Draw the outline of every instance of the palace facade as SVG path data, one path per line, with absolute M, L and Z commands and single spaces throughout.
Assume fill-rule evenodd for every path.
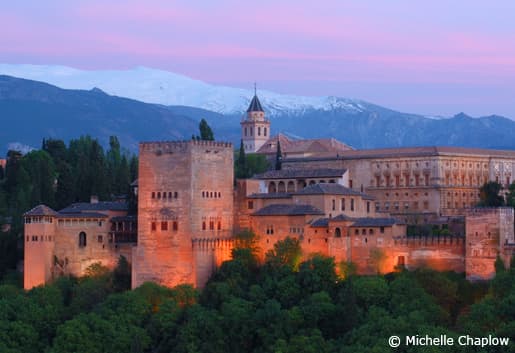
M 512 208 L 478 209 L 479 187 L 491 179 L 509 185 L 514 174 L 515 152 L 447 147 L 427 147 L 363 150 L 355 150 L 333 139 L 285 141 L 281 134 L 270 138 L 270 125 L 257 96 L 254 96 L 242 124 L 242 138 L 245 150 L 270 155 L 279 140 L 284 157 L 281 170 L 271 170 L 250 179 L 233 181 L 234 146 L 229 143 L 209 141 L 172 141 L 139 143 L 139 180 L 134 184 L 138 199 L 137 215 L 130 215 L 124 202 L 100 202 L 94 198 L 88 203 L 77 203 L 57 212 L 41 204 L 25 214 L 25 244 L 24 285 L 26 289 L 45 283 L 63 274 L 82 275 L 88 266 L 96 262 L 112 267 L 120 256 L 125 256 L 132 265 L 132 284 L 134 288 L 149 280 L 169 286 L 186 283 L 201 287 L 223 261 L 230 259 L 235 234 L 248 228 L 258 236 L 260 259 L 280 240 L 292 236 L 300 241 L 304 258 L 316 252 L 333 257 L 336 262 L 354 262 L 361 274 L 386 273 L 401 267 L 414 268 L 426 266 L 436 269 L 463 272 L 471 279 L 485 279 L 493 276 L 495 259 L 499 254 L 507 264 L 515 251 L 514 214 Z M 434 230 L 429 234 L 417 233 L 416 225 L 424 225 Z M 456 221 L 461 227 L 450 227 Z

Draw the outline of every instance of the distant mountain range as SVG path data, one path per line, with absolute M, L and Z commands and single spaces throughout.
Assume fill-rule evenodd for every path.
M 39 148 L 42 138 L 54 137 L 66 140 L 88 133 L 106 144 L 109 135 L 117 135 L 124 146 L 137 151 L 137 141 L 187 139 L 198 132 L 198 121 L 204 117 L 214 129 L 216 138 L 239 143 L 240 121 L 254 91 L 211 85 L 170 73 L 143 68 L 126 71 L 110 71 L 90 72 L 54 66 L 0 65 L 0 72 L 41 79 L 63 87 L 73 87 L 77 89 L 62 89 L 47 83 L 0 75 L 0 121 L 3 125 L 0 131 L 0 153 L 4 155 L 10 142 Z M 451 118 L 437 119 L 395 111 L 362 101 L 331 97 L 302 97 L 286 96 L 260 90 L 258 94 L 272 122 L 272 133 L 282 132 L 290 136 L 303 138 L 334 137 L 356 148 L 438 145 L 508 149 L 515 149 L 515 121 L 499 116 L 473 118 L 461 113 Z

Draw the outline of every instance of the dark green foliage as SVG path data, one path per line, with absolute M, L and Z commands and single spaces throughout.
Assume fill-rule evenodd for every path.
M 110 200 L 113 196 L 126 195 L 130 204 L 130 208 L 134 213 L 136 209 L 136 200 L 130 189 L 130 183 L 137 178 L 137 158 L 127 152 L 123 152 L 116 137 L 111 136 L 109 143 L 110 147 L 106 154 L 98 141 L 87 135 L 71 141 L 68 148 L 62 140 L 50 139 L 43 140 L 42 150 L 32 151 L 24 155 L 16 151 L 8 151 L 7 162 L 4 181 L 0 179 L 0 226 L 6 219 L 11 221 L 11 230 L 9 234 L 0 234 L 0 278 L 6 272 L 15 268 L 16 264 L 22 257 L 18 243 L 23 236 L 22 214 L 38 204 L 44 204 L 57 210 L 64 208 L 74 201 L 89 202 L 91 195 L 97 195 L 102 200 Z
M 234 172 L 235 178 L 240 179 L 249 178 L 257 174 L 264 172 L 270 168 L 269 164 L 264 155 L 254 154 L 245 154 L 243 147 L 241 144 L 239 152 L 235 156 Z
M 201 120 L 199 124 L 200 140 L 204 140 L 213 141 L 214 139 L 214 135 L 212 130 L 205 119 L 201 119 Z
M 275 164 L 275 170 L 281 170 L 282 166 L 282 153 L 279 139 L 278 138 L 277 145 L 276 155 Z
M 484 184 L 480 189 L 480 199 L 479 206 L 484 207 L 498 207 L 505 205 L 504 197 L 500 194 L 502 187 L 498 182 L 491 181 Z
M 189 285 L 166 288 L 153 283 L 146 283 L 132 291 L 124 291 L 119 284 L 128 285 L 121 279 L 127 276 L 127 265 L 122 257 L 114 273 L 99 264 L 91 265 L 84 278 L 61 277 L 52 284 L 25 292 L 11 285 L 0 285 L 0 352 L 7 352 L 218 352 L 394 352 L 388 346 L 387 337 L 413 335 L 436 337 L 443 335 L 456 339 L 460 335 L 510 337 L 511 346 L 480 351 L 491 352 L 512 352 L 515 335 L 515 271 L 508 269 L 496 275 L 485 292 L 485 284 L 468 283 L 462 275 L 422 269 L 411 272 L 407 270 L 385 276 L 350 276 L 343 280 L 334 273 L 334 259 L 315 255 L 300 264 L 298 272 L 294 270 L 291 259 L 296 258 L 297 248 L 295 241 L 285 240 L 268 255 L 265 263 L 260 266 L 252 252 L 255 237 L 249 232 L 240 236 L 240 246 L 234 251 L 232 260 L 223 263 L 200 294 Z M 470 347 L 454 346 L 434 347 L 400 347 L 396 352 L 468 352 Z
M 122 254 L 119 259 L 116 267 L 113 272 L 113 289 L 118 292 L 128 290 L 131 288 L 131 269 L 130 265 L 125 257 Z

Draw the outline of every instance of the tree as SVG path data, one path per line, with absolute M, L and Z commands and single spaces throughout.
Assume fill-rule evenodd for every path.
M 243 142 L 243 140 L 240 140 L 240 145 L 238 157 L 236 161 L 236 168 L 235 172 L 236 178 L 247 178 L 248 176 L 247 159 L 245 153 Z
M 274 244 L 274 248 L 266 253 L 266 261 L 270 264 L 275 267 L 285 266 L 289 268 L 294 271 L 298 271 L 299 266 L 302 254 L 302 251 L 299 240 L 291 237 L 286 237 L 285 239 L 279 241 Z
M 515 181 L 509 185 L 508 193 L 506 195 L 506 205 L 511 207 L 515 208 Z
M 495 270 L 496 274 L 499 274 L 505 272 L 506 270 L 504 262 L 500 256 L 501 255 L 497 254 L 496 259 L 494 265 Z
M 504 199 L 500 194 L 499 196 L 502 186 L 497 182 L 492 181 L 484 184 L 480 189 L 480 199 L 479 206 L 486 207 L 497 207 L 504 206 Z
M 279 139 L 278 138 L 277 144 L 276 157 L 275 166 L 275 170 L 281 170 L 282 164 L 282 153 Z
M 205 140 L 212 141 L 214 140 L 214 135 L 212 130 L 205 119 L 202 119 L 199 125 L 200 137 L 201 140 Z

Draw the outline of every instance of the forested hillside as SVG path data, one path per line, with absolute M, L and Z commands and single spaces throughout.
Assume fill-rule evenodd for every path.
M 286 353 L 363 352 L 513 352 L 515 336 L 515 262 L 509 270 L 499 270 L 494 280 L 487 284 L 472 284 L 456 273 L 439 273 L 431 270 L 403 271 L 383 276 L 354 276 L 349 265 L 342 269 L 345 276 L 336 274 L 333 259 L 315 255 L 304 262 L 299 262 L 300 247 L 297 241 L 288 238 L 277 243 L 274 250 L 268 253 L 263 264 L 259 264 L 250 246 L 233 250 L 233 260 L 224 263 L 200 292 L 186 285 L 170 289 L 149 283 L 128 292 L 130 276 L 127 265 L 123 258 L 112 274 L 100 265 L 92 265 L 84 278 L 62 277 L 52 284 L 25 292 L 11 285 L 0 285 L 0 352 L 50 352 L 54 353 L 77 352 L 91 353 L 102 352 L 282 352 Z M 450 346 L 444 347 L 402 347 L 394 350 L 388 346 L 388 336 L 417 335 L 444 336 L 456 338 L 460 335 L 511 337 L 510 347 L 491 347 L 475 350 L 471 347 Z

